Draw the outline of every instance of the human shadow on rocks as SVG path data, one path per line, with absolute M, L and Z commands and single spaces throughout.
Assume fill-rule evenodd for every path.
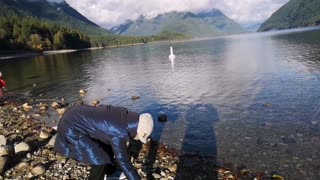
M 154 169 L 153 166 L 156 160 L 158 149 L 159 151 L 159 143 L 166 123 L 164 122 L 159 122 L 158 119 L 159 116 L 164 114 L 167 115 L 167 121 L 169 122 L 173 122 L 177 120 L 180 115 L 178 109 L 176 105 L 172 105 L 162 104 L 155 103 L 145 109 L 143 112 L 151 113 L 154 119 L 154 126 L 155 128 L 152 136 L 150 142 L 149 140 L 150 146 L 149 151 L 147 156 L 147 160 L 144 164 L 143 172 L 144 170 L 146 173 L 146 178 L 149 180 L 155 179 L 154 178 L 152 174 L 155 173 L 161 174 L 159 169 Z
M 216 170 L 217 168 L 217 149 L 215 131 L 214 133 L 213 124 L 220 120 L 217 112 L 213 105 L 209 104 L 195 104 L 188 109 L 186 113 L 186 117 L 187 128 L 186 128 L 182 146 L 182 153 L 179 157 L 179 162 L 177 167 L 176 178 L 177 180 L 194 179 L 208 179 L 213 180 L 218 179 Z
M 45 139 L 38 140 L 28 141 L 25 142 L 30 146 L 30 150 L 28 151 L 24 151 L 16 153 L 10 157 L 10 161 L 7 162 L 6 167 L 5 169 L 7 170 L 12 168 L 14 167 L 22 161 L 22 159 L 24 159 L 28 153 L 33 154 L 35 152 L 36 152 L 45 146 L 49 142 L 52 137 Z M 12 145 L 12 149 L 13 147 L 15 145 Z

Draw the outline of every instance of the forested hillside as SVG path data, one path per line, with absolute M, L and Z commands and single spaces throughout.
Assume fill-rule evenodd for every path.
M 45 0 L 0 0 L 0 16 L 6 16 L 10 17 L 14 16 L 23 17 L 29 16 L 37 18 L 42 20 L 51 22 L 66 27 L 73 29 L 76 29 L 85 33 L 89 35 L 109 35 L 110 32 L 100 27 L 82 15 L 74 9 L 68 5 L 65 1 L 58 3 L 49 2 Z
M 262 24 L 258 31 L 266 31 L 273 30 L 288 29 L 293 28 L 310 26 L 319 25 L 320 23 L 320 0 L 290 0 L 290 1 L 273 14 L 269 19 Z
M 15 16 L 11 17 L 5 16 L 0 17 L 0 50 L 30 50 L 40 52 L 46 50 L 69 49 L 75 49 L 95 47 L 118 46 L 139 43 L 145 43 L 153 41 L 168 40 L 182 39 L 187 37 L 179 33 L 163 32 L 153 36 L 143 37 L 129 37 L 112 35 L 98 36 L 89 36 L 80 31 L 68 28 L 46 21 L 31 17 L 26 17 L 24 18 Z

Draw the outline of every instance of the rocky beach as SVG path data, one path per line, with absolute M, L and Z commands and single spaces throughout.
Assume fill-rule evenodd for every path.
M 80 105 L 84 103 L 81 99 L 73 103 L 65 103 L 63 99 L 42 100 L 39 98 L 9 96 L 1 103 L 0 110 L 0 146 L 0 170 L 1 174 L 0 179 L 54 179 L 58 180 L 63 179 L 87 179 L 90 171 L 90 166 L 79 163 L 72 159 L 64 157 L 52 150 L 54 145 L 56 131 L 52 127 L 57 125 L 59 119 L 66 109 L 72 106 Z M 254 173 L 244 167 L 233 167 L 227 164 L 219 165 L 212 158 L 194 153 L 183 154 L 178 151 L 158 142 L 151 140 L 147 144 L 143 145 L 135 141 L 131 142 L 128 150 L 132 157 L 132 162 L 136 168 L 142 179 L 159 179 L 163 180 L 178 179 L 219 179 L 223 180 L 246 179 L 283 179 L 283 177 L 277 174 L 269 175 L 262 173 Z M 99 100 L 96 100 L 89 103 L 94 106 L 99 105 Z

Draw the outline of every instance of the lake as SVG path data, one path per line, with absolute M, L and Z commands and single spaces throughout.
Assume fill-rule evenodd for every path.
M 317 179 L 320 175 L 320 32 L 319 28 L 307 28 L 305 29 L 231 36 L 202 40 L 149 44 L 137 46 L 89 51 L 80 51 L 69 53 L 13 59 L 0 61 L 2 72 L 8 84 L 8 90 L 20 93 L 29 92 L 42 98 L 62 97 L 70 103 L 80 98 L 78 91 L 83 88 L 89 92 L 83 99 L 89 103 L 97 98 L 101 103 L 127 107 L 130 111 L 150 112 L 156 121 L 158 115 L 164 113 L 168 115 L 168 123 L 155 123 L 156 129 L 152 137 L 184 152 L 197 152 L 215 157 L 219 163 L 231 163 L 237 166 L 245 165 L 250 170 L 269 173 L 275 171 L 289 179 Z M 171 45 L 177 58 L 173 61 L 168 59 Z M 141 96 L 139 100 L 130 100 L 133 95 Z

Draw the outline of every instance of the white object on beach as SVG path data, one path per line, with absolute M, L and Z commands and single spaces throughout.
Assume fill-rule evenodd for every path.
M 173 53 L 173 49 L 171 45 L 170 47 L 170 53 L 169 58 L 170 60 L 174 60 L 175 59 L 175 55 Z

